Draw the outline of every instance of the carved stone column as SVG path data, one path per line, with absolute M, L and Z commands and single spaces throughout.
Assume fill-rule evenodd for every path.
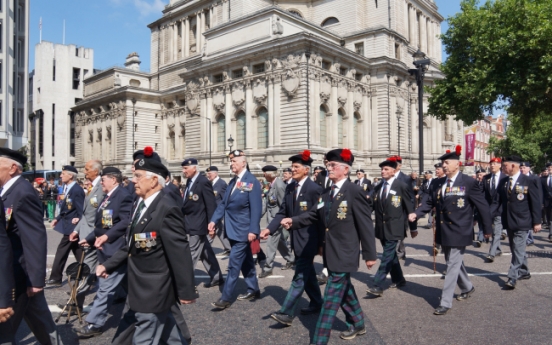
M 347 141 L 344 141 L 344 145 L 349 148 L 353 149 L 358 149 L 354 144 L 355 129 L 354 128 L 354 111 L 355 113 L 354 104 L 354 97 L 353 86 L 349 84 L 347 87 L 347 101 L 346 105 L 347 113 L 347 121 L 346 125 L 347 127 Z M 360 137 L 359 140 L 360 143 Z M 345 122 L 344 125 L 345 127 Z
M 173 61 L 177 61 L 178 59 L 178 23 L 175 21 L 173 24 L 173 38 L 172 40 L 174 48 L 173 49 Z
M 372 114 L 369 105 L 370 99 L 369 101 L 368 93 L 369 91 L 363 87 L 362 92 L 362 135 L 360 141 L 362 141 L 362 147 L 363 151 L 372 151 L 372 146 L 370 138 L 371 138 L 372 134 L 370 134 L 370 126 L 372 122 Z
M 372 151 L 378 150 L 379 146 L 379 135 L 378 126 L 379 128 L 378 119 L 378 114 L 377 110 L 379 106 L 378 101 L 378 95 L 377 88 L 373 87 L 370 91 L 370 95 L 369 99 L 370 103 L 371 123 L 371 143 Z
M 251 82 L 247 81 L 245 85 L 246 90 L 244 104 L 245 102 L 246 126 L 246 150 L 257 149 L 257 120 L 258 122 L 257 115 L 255 112 L 255 107 L 252 95 Z M 238 88 L 242 88 L 241 84 Z
M 330 108 L 331 117 L 329 122 L 326 123 L 330 125 L 330 133 L 328 144 L 329 148 L 336 148 L 338 145 L 338 87 L 337 89 L 338 83 L 338 79 L 332 79 L 331 82 Z
M 274 141 L 273 146 L 279 147 L 282 143 L 281 142 L 281 126 L 280 109 L 281 91 L 282 93 L 281 80 L 281 76 L 276 75 L 274 79 L 272 80 L 273 92 L 272 104 L 274 109 L 273 112 L 274 122 L 274 126 L 272 130 L 274 135 Z M 270 85 L 269 88 L 270 91 Z
M 236 134 L 236 130 L 233 125 L 235 124 L 234 117 L 234 111 L 230 89 L 228 85 L 225 85 L 224 89 L 225 91 L 225 118 L 226 126 L 227 134 L 226 132 L 227 140 L 231 134 L 233 139 L 237 140 Z M 236 140 L 233 147 L 236 148 L 237 142 Z
M 203 18 L 202 13 L 201 11 L 196 14 L 197 21 L 196 19 L 196 53 L 201 53 L 202 47 L 202 30 Z
M 165 63 L 165 54 L 164 50 L 165 46 L 164 40 L 165 36 L 165 25 L 162 25 L 160 28 L 158 33 L 159 43 L 158 42 L 160 53 L 160 60 L 159 64 L 161 65 Z
M 314 121 L 311 122 L 311 128 L 314 134 L 314 135 L 310 134 L 313 139 L 313 144 L 319 146 L 321 145 L 320 120 L 320 108 L 321 104 L 320 97 L 320 77 L 318 73 L 313 73 L 313 80 L 311 88 L 313 89 L 311 96 L 312 103 L 311 108 L 311 112 L 313 113 L 313 117 Z
M 188 57 L 189 56 L 190 48 L 190 19 L 191 18 L 188 17 L 184 18 L 185 25 L 183 30 L 184 42 L 183 48 L 184 52 L 184 57 Z

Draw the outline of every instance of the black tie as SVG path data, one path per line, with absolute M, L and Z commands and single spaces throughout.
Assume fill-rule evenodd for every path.
M 139 204 L 135 212 L 133 221 L 132 222 L 131 227 L 131 231 L 135 227 L 140 217 L 142 211 L 145 206 L 144 200 L 142 200 Z
M 384 184 L 383 191 L 381 196 L 382 204 L 385 204 L 387 198 L 388 190 L 388 182 L 385 182 Z
M 333 196 L 336 186 L 335 184 L 332 184 L 331 187 L 330 195 L 328 205 L 328 209 L 326 213 L 326 223 L 330 222 L 329 221 L 329 216 L 331 209 L 333 201 Z
M 445 191 L 445 196 L 446 198 L 447 189 L 449 193 L 450 192 L 451 192 L 452 185 L 452 181 L 453 180 L 449 179 L 447 181 L 447 187 Z
M 494 191 L 496 187 L 495 180 L 495 176 L 494 174 L 492 178 L 491 185 L 492 191 Z
M 513 179 L 511 176 L 509 180 L 508 191 L 508 195 L 512 194 L 511 193 L 511 192 L 513 185 Z

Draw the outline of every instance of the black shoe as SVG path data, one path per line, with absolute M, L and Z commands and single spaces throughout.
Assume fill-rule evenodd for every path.
M 527 247 L 535 245 L 534 244 L 532 241 L 531 243 L 527 243 L 526 245 Z
M 205 288 L 209 288 L 222 285 L 224 284 L 224 279 L 219 279 L 221 280 L 215 280 L 210 282 L 206 282 L 203 284 Z
M 275 320 L 282 324 L 289 326 L 291 326 L 293 321 L 294 317 L 291 316 L 280 312 L 276 312 L 270 315 Z
M 366 291 L 367 294 L 369 295 L 373 295 L 378 297 L 382 297 L 383 295 L 383 291 L 380 286 L 375 286 L 373 287 L 368 287 Z
M 302 308 L 300 309 L 300 313 L 303 315 L 307 315 L 316 314 L 320 313 L 321 309 L 321 307 L 315 307 L 309 306 L 306 308 Z
M 264 271 L 261 272 L 258 276 L 258 278 L 265 278 L 269 276 L 273 275 L 273 272 L 271 268 L 270 270 Z
M 328 278 L 325 274 L 321 273 L 322 274 L 317 275 L 317 278 L 319 285 L 323 285 L 327 283 Z
M 339 337 L 345 340 L 350 340 L 354 339 L 357 335 L 362 335 L 366 334 L 366 329 L 364 326 L 357 328 L 351 326 L 348 331 L 342 332 Z
M 227 301 L 225 301 L 221 299 L 220 299 L 215 302 L 213 302 L 210 304 L 216 308 L 221 309 L 225 309 L 231 306 L 231 303 Z
M 237 300 L 243 301 L 250 300 L 252 301 L 261 297 L 261 295 L 260 291 L 255 291 L 257 292 L 249 292 L 245 294 L 242 294 L 237 297 Z
M 62 286 L 62 282 L 61 280 L 57 280 L 49 279 L 45 281 L 45 284 L 49 287 L 60 287 Z
M 444 315 L 449 311 L 447 310 L 451 309 L 446 307 L 440 306 L 434 310 L 434 315 Z
M 390 288 L 395 288 L 402 287 L 406 285 L 406 281 L 404 278 L 403 280 L 397 283 L 392 283 L 390 286 Z
M 189 339 L 185 339 L 188 345 L 191 345 L 192 343 L 192 338 L 187 338 Z
M 501 238 L 500 236 L 501 240 L 505 240 L 506 239 L 506 235 L 505 234 L 501 234 Z
M 492 263 L 493 262 L 494 262 L 495 257 L 491 255 L 488 255 L 486 258 L 488 262 Z
M 446 269 L 441 273 L 444 275 L 448 274 L 447 273 L 447 270 Z
M 475 241 L 474 243 L 474 247 L 479 248 L 480 248 L 482 244 L 481 243 L 480 241 Z
M 519 277 L 518 276 L 518 280 L 527 280 L 531 279 L 531 275 L 529 273 L 524 275 L 523 275 Z
M 295 264 L 294 262 L 287 262 L 285 266 L 281 267 L 281 270 L 285 270 L 292 269 L 294 268 Z
M 230 250 L 225 250 L 219 255 L 224 256 L 229 256 L 230 254 Z
M 509 280 L 505 283 L 504 288 L 510 290 L 511 290 L 515 289 L 516 285 L 516 281 L 511 279 L 507 279 Z
M 77 334 L 80 339 L 85 339 L 90 338 L 101 335 L 102 333 L 101 328 L 95 327 L 90 324 L 86 325 L 88 326 L 85 326 L 81 329 L 76 331 Z
M 125 297 L 121 297 L 116 299 L 113 301 L 113 304 L 118 304 L 125 303 L 127 298 Z
M 467 300 L 473 293 L 474 293 L 475 289 L 472 285 L 472 289 L 470 291 L 462 293 L 455 298 L 459 301 Z
M 401 256 L 403 257 L 399 257 L 399 260 L 405 261 L 406 260 L 406 256 Z

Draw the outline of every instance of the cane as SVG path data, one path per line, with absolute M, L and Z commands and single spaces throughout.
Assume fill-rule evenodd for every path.
M 56 324 L 58 322 L 64 312 L 68 309 L 66 323 L 69 323 L 73 308 L 74 307 L 80 323 L 81 324 L 83 323 L 80 309 L 78 308 L 77 297 L 78 290 L 80 286 L 79 282 L 83 281 L 87 278 L 90 273 L 90 269 L 88 265 L 84 263 L 85 254 L 87 251 L 87 247 L 83 247 L 80 262 L 69 265 L 66 270 L 66 274 L 68 278 L 68 283 L 71 289 L 70 297 L 65 306 L 58 316 L 55 320 Z M 73 279 L 73 283 L 71 283 L 71 279 Z
M 434 213 L 433 218 L 433 222 L 432 226 L 433 234 L 433 263 L 434 275 L 436 272 L 436 218 Z

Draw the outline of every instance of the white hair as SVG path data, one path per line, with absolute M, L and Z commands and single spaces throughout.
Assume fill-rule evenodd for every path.
M 97 160 L 92 160 L 91 163 L 91 168 L 99 173 L 100 173 L 103 168 L 101 161 Z
M 166 184 L 165 178 L 163 178 L 163 176 L 154 173 L 149 171 L 146 171 L 146 178 L 150 179 L 154 176 L 157 177 L 159 185 L 163 188 L 165 187 L 165 182 Z
M 69 171 L 64 171 L 68 174 L 69 174 L 70 177 L 71 175 L 72 180 L 75 181 L 77 177 L 77 173 L 76 173 Z
M 265 174 L 267 174 L 269 176 L 274 178 L 277 177 L 278 173 L 277 175 L 277 172 L 271 171 L 266 171 Z

